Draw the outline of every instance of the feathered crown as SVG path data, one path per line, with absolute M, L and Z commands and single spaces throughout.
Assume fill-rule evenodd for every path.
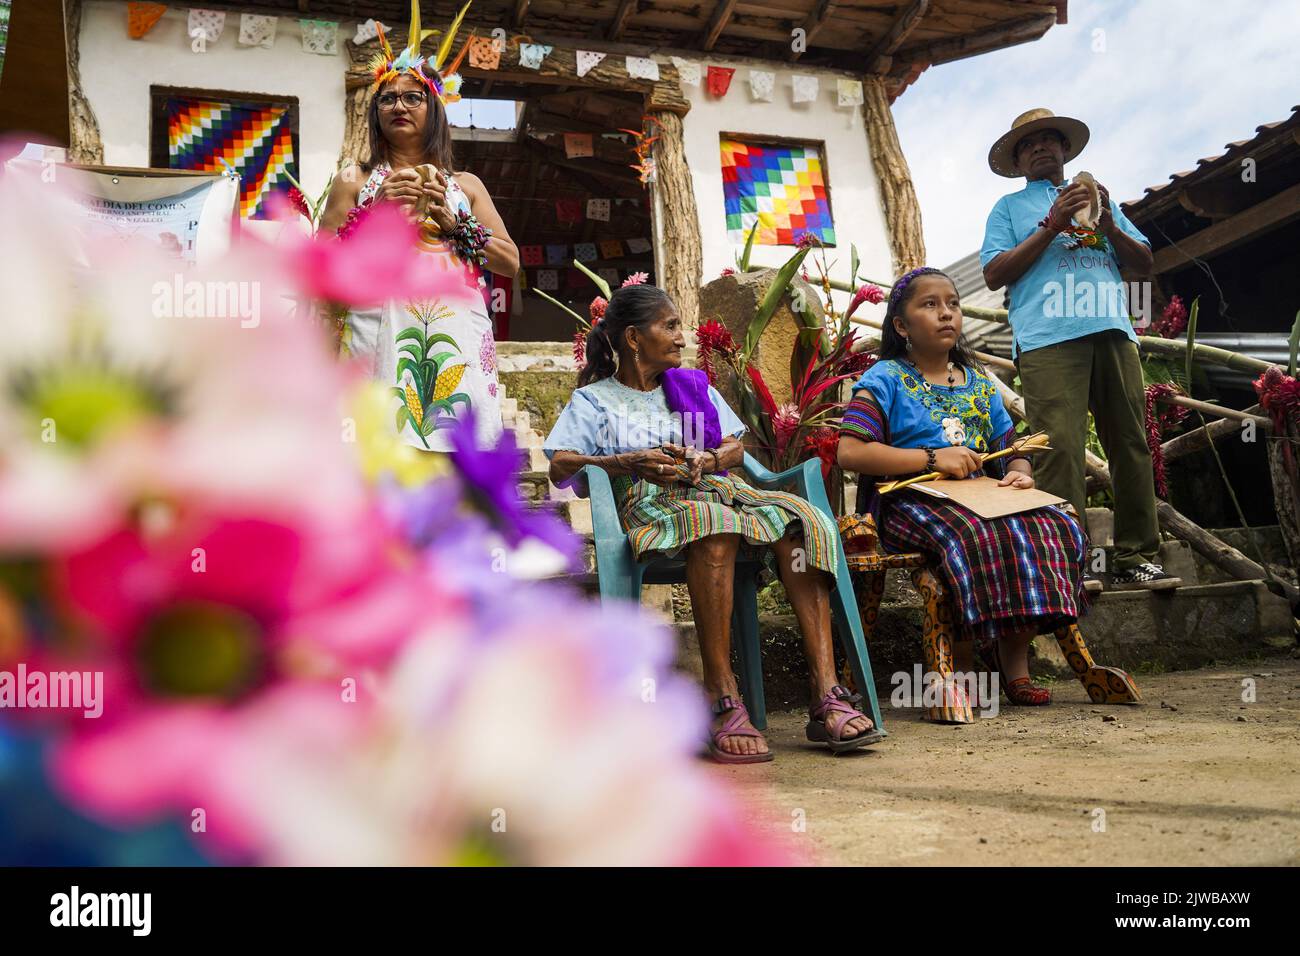
M 422 40 L 437 33 L 436 29 L 421 31 L 419 0 L 411 0 L 411 16 L 407 47 L 395 57 L 381 25 L 378 30 L 380 50 L 370 61 L 367 69 L 374 75 L 372 90 L 403 73 L 408 73 L 418 79 L 445 104 L 458 101 L 462 79 L 456 71 L 468 48 L 468 44 L 448 67 L 445 76 L 442 67 L 453 46 L 457 32 L 472 1 L 466 3 L 445 32 L 433 57 L 428 59 L 419 53 Z M 427 67 L 432 75 L 426 74 L 422 67 Z

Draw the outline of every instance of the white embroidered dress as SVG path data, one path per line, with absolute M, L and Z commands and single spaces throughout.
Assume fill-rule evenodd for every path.
M 447 451 L 452 447 L 444 425 L 449 416 L 459 417 L 467 407 L 474 411 L 478 446 L 495 443 L 502 430 L 497 363 L 492 321 L 487 307 L 485 275 L 476 264 L 469 264 L 471 278 L 462 294 L 444 294 L 436 299 L 409 302 L 390 300 L 380 308 L 350 311 L 343 339 L 343 355 L 369 360 L 372 377 L 402 392 L 392 391 L 392 408 L 401 437 L 408 444 L 424 450 Z M 420 250 L 433 268 L 460 269 L 467 267 L 447 242 L 439 239 L 421 241 Z M 359 193 L 358 205 L 371 202 L 391 169 L 386 163 L 376 166 Z M 471 211 L 469 199 L 453 177 L 448 175 L 447 201 L 453 210 Z

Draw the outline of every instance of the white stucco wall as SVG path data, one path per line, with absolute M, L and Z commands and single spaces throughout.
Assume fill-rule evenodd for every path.
M 105 149 L 105 164 L 138 167 L 149 166 L 150 114 L 150 86 L 169 86 L 298 98 L 299 108 L 299 169 L 304 187 L 311 195 L 319 194 L 336 165 L 343 136 L 344 72 L 347 60 L 342 43 L 355 32 L 355 23 L 343 23 L 340 28 L 339 52 L 331 57 L 304 52 L 297 20 L 281 16 L 273 48 L 243 47 L 238 44 L 239 14 L 228 13 L 223 35 L 202 54 L 192 52 L 187 30 L 187 9 L 169 9 L 151 31 L 139 41 L 127 37 L 125 4 L 114 0 L 87 0 L 83 12 L 80 48 L 82 86 L 97 117 Z
M 683 122 L 686 158 L 692 172 L 703 247 L 702 282 L 712 281 L 739 256 L 744 244 L 732 244 L 727 235 L 720 148 L 720 132 L 788 137 L 823 142 L 823 156 L 837 246 L 827 250 L 827 262 L 837 262 L 831 277 L 847 282 L 851 243 L 856 244 L 861 260 L 860 274 L 886 281 L 893 276 L 886 224 L 870 155 L 861 107 L 838 107 L 836 81 L 841 74 L 810 69 L 782 69 L 771 63 L 760 68 L 776 72 L 772 103 L 753 100 L 748 79 L 751 65 L 712 57 L 702 63 L 736 68 L 727 95 L 716 99 L 706 91 L 706 84 L 682 87 L 692 107 Z M 794 246 L 754 245 L 750 264 L 778 266 L 794 254 Z M 796 73 L 819 76 L 819 94 L 814 102 L 794 103 L 791 77 Z M 836 293 L 836 305 L 843 308 L 848 296 Z M 864 304 L 860 314 L 870 316 L 876 310 Z M 809 276 L 818 275 L 809 258 Z

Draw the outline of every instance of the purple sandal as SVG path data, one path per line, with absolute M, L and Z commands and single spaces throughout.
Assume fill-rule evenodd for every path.
M 874 726 L 855 736 L 844 738 L 841 734 L 849 722 L 858 717 L 869 717 L 856 706 L 862 699 L 860 694 L 853 694 L 841 685 L 834 685 L 818 704 L 810 708 L 810 719 L 806 727 L 806 736 L 809 741 L 826 743 L 833 752 L 838 753 L 857 749 L 880 741 L 884 737 Z M 830 727 L 825 726 L 828 715 L 830 715 Z
M 733 754 L 720 747 L 723 738 L 731 736 L 749 737 L 763 739 L 763 734 L 751 727 L 744 726 L 750 719 L 744 704 L 739 700 L 730 696 L 722 696 L 711 706 L 714 714 L 728 714 L 720 727 L 712 732 L 708 745 L 709 755 L 717 762 L 727 764 L 745 764 L 771 761 L 775 755 L 771 752 L 752 754 Z

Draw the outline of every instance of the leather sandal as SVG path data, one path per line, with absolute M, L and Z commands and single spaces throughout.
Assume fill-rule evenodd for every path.
M 873 726 L 855 736 L 847 737 L 841 736 L 849 722 L 860 717 L 871 719 L 856 706 L 862 699 L 861 695 L 851 693 L 841 685 L 835 685 L 818 703 L 809 708 L 810 719 L 805 729 L 807 739 L 814 742 L 824 742 L 833 752 L 838 753 L 858 749 L 880 741 L 884 736 Z
M 721 747 L 722 740 L 727 737 L 745 737 L 765 739 L 762 733 L 750 726 L 750 718 L 744 705 L 739 699 L 727 695 L 720 698 L 712 704 L 712 712 L 718 715 L 727 714 L 720 727 L 712 731 L 707 745 L 709 754 L 715 761 L 725 764 L 746 764 L 771 761 L 775 756 L 771 750 L 764 753 L 744 754 L 731 753 Z

